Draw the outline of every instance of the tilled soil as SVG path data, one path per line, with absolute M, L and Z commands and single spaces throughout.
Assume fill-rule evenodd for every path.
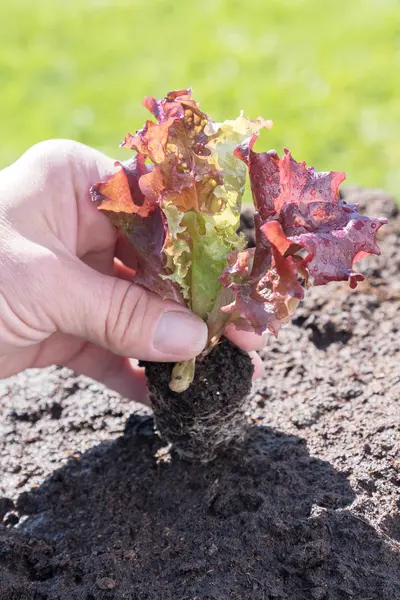
M 353 292 L 343 283 L 312 291 L 297 313 L 293 324 L 282 331 L 278 341 L 271 339 L 262 354 L 266 369 L 265 377 L 255 385 L 249 401 L 247 441 L 238 443 L 209 465 L 196 465 L 179 460 L 155 434 L 146 411 L 91 381 L 58 367 L 27 372 L 0 383 L 0 554 L 0 600 L 400 600 L 400 476 L 399 472 L 400 368 L 400 220 L 393 200 L 381 192 L 353 189 L 346 192 L 346 201 L 357 202 L 370 214 L 389 216 L 390 223 L 381 234 L 382 257 L 369 257 L 362 266 L 369 279 Z

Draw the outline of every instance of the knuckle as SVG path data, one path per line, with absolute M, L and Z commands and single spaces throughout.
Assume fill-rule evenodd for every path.
M 54 159 L 54 155 L 68 156 L 74 149 L 78 143 L 71 140 L 57 139 L 48 139 L 37 143 L 27 150 L 24 156 L 29 157 L 35 160 L 41 160 L 45 161 L 49 158 Z
M 39 169 L 45 179 L 50 179 L 53 181 L 55 177 L 60 176 L 61 180 L 65 179 L 65 171 L 66 167 L 71 161 L 78 147 L 78 143 L 70 140 L 56 139 L 50 139 L 38 143 L 27 150 L 20 160 L 28 164 L 34 165 Z
M 40 342 L 46 337 L 46 333 L 40 330 L 37 324 L 33 323 L 28 311 L 24 310 L 23 306 L 12 301 L 10 295 L 0 289 L 0 347 L 12 345 L 10 346 L 20 347 Z

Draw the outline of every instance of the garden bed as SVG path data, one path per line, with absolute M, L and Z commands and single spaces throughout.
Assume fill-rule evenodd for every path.
M 394 600 L 400 597 L 400 477 L 399 473 L 400 367 L 400 220 L 393 200 L 383 193 L 349 188 L 345 193 L 346 202 L 358 202 L 367 214 L 387 216 L 390 222 L 380 233 L 382 257 L 368 257 L 362 270 L 368 278 L 353 292 L 342 282 L 311 290 L 292 322 L 261 351 L 265 366 L 265 377 L 254 385 L 248 407 L 248 439 L 236 444 L 210 465 L 191 464 L 178 459 L 155 434 L 146 411 L 87 379 L 57 367 L 27 372 L 0 383 L 0 527 L 0 600 L 342 600 Z

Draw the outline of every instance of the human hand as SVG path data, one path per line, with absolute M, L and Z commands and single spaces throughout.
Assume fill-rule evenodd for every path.
M 205 346 L 207 334 L 205 323 L 184 307 L 171 301 L 163 301 L 156 295 L 132 283 L 133 271 L 130 266 L 129 249 L 105 216 L 100 213 L 90 199 L 89 187 L 114 172 L 114 161 L 97 151 L 72 141 L 52 140 L 35 145 L 14 164 L 0 172 L 0 377 L 6 377 L 28 368 L 60 364 L 98 380 L 126 396 L 145 402 L 146 388 L 143 370 L 138 368 L 134 359 L 176 362 L 189 359 L 199 354 Z M 248 351 L 261 347 L 263 339 L 255 334 L 240 332 L 231 327 L 227 334 L 234 343 Z M 260 372 L 260 360 L 254 356 L 256 374 Z

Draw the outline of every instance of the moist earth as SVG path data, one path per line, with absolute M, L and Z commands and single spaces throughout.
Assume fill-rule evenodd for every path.
M 365 259 L 362 268 L 368 279 L 354 291 L 341 283 L 311 290 L 291 325 L 283 329 L 277 341 L 271 337 L 262 353 L 266 375 L 253 386 L 247 409 L 247 439 L 234 443 L 210 464 L 194 464 L 180 459 L 154 432 L 150 412 L 89 380 L 60 367 L 28 371 L 0 383 L 0 600 L 400 600 L 400 479 L 399 468 L 400 374 L 400 220 L 394 200 L 382 192 L 354 188 L 345 190 L 345 201 L 359 203 L 363 212 L 391 219 L 380 235 L 382 256 Z
M 156 427 L 162 438 L 173 445 L 173 449 L 183 458 L 205 462 L 212 460 L 235 439 L 243 438 L 245 433 L 243 413 L 250 390 L 254 368 L 249 354 L 237 348 L 226 339 L 222 340 L 208 355 L 198 358 L 194 379 L 190 387 L 182 393 L 174 393 L 169 387 L 173 367 L 172 363 L 143 362 L 148 382 L 149 393 Z

